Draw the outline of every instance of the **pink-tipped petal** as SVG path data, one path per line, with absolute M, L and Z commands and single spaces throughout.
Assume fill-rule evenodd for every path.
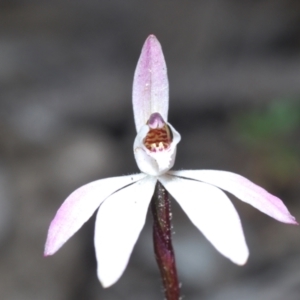
M 127 176 L 117 177 L 99 180 L 83 186 L 73 192 L 60 207 L 50 225 L 46 242 L 44 254 L 45 256 L 52 255 L 85 223 L 104 200 L 114 192 L 145 177 L 145 174 L 139 174 Z
M 196 171 L 192 170 L 184 171 L 175 171 L 170 173 L 177 176 L 188 178 L 205 182 L 218 187 L 232 194 L 241 200 L 251 205 L 266 214 L 281 222 L 293 224 L 298 224 L 295 219 L 290 213 L 282 201 L 259 186 L 253 183 L 247 179 L 237 174 L 225 171 L 205 170 L 198 170 Z
M 233 205 L 224 192 L 214 186 L 201 182 L 168 175 L 163 175 L 158 178 L 167 190 L 178 202 L 193 223 L 213 245 L 219 252 L 236 264 L 241 265 L 246 263 L 249 253 L 245 240 L 241 224 L 240 219 Z
M 117 281 L 123 273 L 127 265 L 134 246 L 144 225 L 149 204 L 153 194 L 157 178 L 149 176 L 115 193 L 105 200 L 105 202 L 101 205 L 97 214 L 95 230 L 95 247 L 98 266 L 98 278 L 104 287 L 109 287 Z
M 167 121 L 168 112 L 169 92 L 168 81 L 166 64 L 160 43 L 154 35 L 150 35 L 145 42 L 135 71 L 133 85 L 133 106 L 135 123 L 137 132 L 139 132 L 140 128 L 145 125 L 152 113 L 158 112 L 163 118 L 166 123 Z

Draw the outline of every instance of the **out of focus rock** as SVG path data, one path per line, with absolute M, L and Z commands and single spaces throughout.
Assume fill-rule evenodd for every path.
M 0 251 L 4 244 L 10 233 L 11 235 L 13 231 L 13 227 L 14 217 L 13 210 L 15 209 L 14 204 L 14 199 L 13 186 L 10 181 L 12 179 L 10 174 L 8 174 L 8 169 L 3 166 L 3 164 L 0 164 Z

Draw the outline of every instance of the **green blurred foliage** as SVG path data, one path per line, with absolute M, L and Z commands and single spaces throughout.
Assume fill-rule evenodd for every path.
M 300 104 L 289 99 L 281 99 L 271 103 L 262 109 L 258 109 L 239 114 L 234 120 L 234 126 L 237 131 L 238 136 L 251 152 L 253 151 L 262 173 L 269 175 L 278 182 L 284 184 L 291 181 L 295 182 L 295 178 L 299 178 L 300 172 Z

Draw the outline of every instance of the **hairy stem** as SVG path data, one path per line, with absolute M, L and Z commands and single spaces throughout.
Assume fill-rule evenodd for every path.
M 180 300 L 180 291 L 176 267 L 174 251 L 173 250 L 171 235 L 171 216 L 172 218 L 169 195 L 168 193 L 158 180 L 155 190 L 151 203 L 151 208 L 153 216 L 153 236 L 155 256 L 162 278 L 164 288 L 165 296 L 167 300 Z

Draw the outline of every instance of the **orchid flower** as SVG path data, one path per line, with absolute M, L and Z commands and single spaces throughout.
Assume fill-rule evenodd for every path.
M 281 200 L 242 176 L 227 171 L 205 170 L 192 170 L 170 171 L 174 164 L 177 145 L 181 139 L 180 135 L 168 121 L 168 85 L 167 70 L 161 47 L 155 36 L 150 35 L 143 46 L 134 76 L 133 87 L 133 105 L 135 124 L 137 132 L 133 148 L 136 161 L 141 173 L 133 175 L 116 177 L 98 180 L 83 186 L 73 192 L 65 201 L 59 209 L 50 226 L 44 252 L 45 256 L 53 255 L 92 215 L 98 209 L 96 218 L 94 242 L 98 267 L 97 268 L 98 277 L 104 288 L 108 287 L 115 283 L 123 273 L 127 265 L 134 246 L 144 225 L 147 211 L 158 180 L 179 204 L 193 223 L 219 252 L 236 264 L 241 265 L 246 263 L 249 253 L 245 240 L 241 223 L 238 213 L 224 191 L 228 192 L 266 214 L 283 223 L 297 224 L 296 220 L 289 212 Z

